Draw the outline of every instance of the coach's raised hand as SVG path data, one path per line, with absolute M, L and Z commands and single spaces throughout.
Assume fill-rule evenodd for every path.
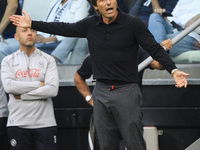
M 30 17 L 26 12 L 22 10 L 22 12 L 24 15 L 25 16 L 18 15 L 14 15 L 10 16 L 10 21 L 12 21 L 15 26 L 17 26 L 27 28 L 31 28 L 32 21 Z

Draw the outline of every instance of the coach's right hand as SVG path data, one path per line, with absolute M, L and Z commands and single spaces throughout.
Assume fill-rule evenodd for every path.
M 10 17 L 10 21 L 12 21 L 15 26 L 17 26 L 25 28 L 31 28 L 32 21 L 30 17 L 26 12 L 22 10 L 22 12 L 24 15 L 25 16 L 19 15 L 13 15 Z

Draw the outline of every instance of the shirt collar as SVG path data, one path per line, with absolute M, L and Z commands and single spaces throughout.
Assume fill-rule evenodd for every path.
M 117 18 L 110 24 L 116 23 L 121 24 L 122 22 L 122 13 L 120 9 L 118 8 L 117 7 L 118 13 Z M 102 16 L 103 15 L 99 15 L 99 19 L 96 24 L 96 25 L 105 24 L 103 21 Z
M 31 55 L 29 56 L 34 56 L 40 53 L 39 52 L 39 51 L 36 47 L 35 49 Z M 24 55 L 25 55 L 27 54 L 23 51 L 19 50 L 19 54 L 20 53 Z

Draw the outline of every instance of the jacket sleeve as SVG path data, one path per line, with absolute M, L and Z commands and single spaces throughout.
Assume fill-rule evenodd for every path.
M 41 82 L 39 81 L 29 82 L 21 81 L 17 81 L 13 72 L 13 71 L 12 67 L 11 67 L 6 59 L 7 58 L 4 58 L 1 65 L 1 78 L 4 89 L 7 93 L 16 95 L 20 95 L 31 91 L 35 89 L 36 89 L 41 86 Z
M 147 51 L 152 57 L 153 59 L 158 61 L 170 74 L 172 70 L 176 68 L 176 66 L 175 64 L 169 56 L 168 54 L 159 43 L 156 42 L 153 36 L 147 28 L 145 24 L 139 19 L 137 17 L 135 24 L 136 27 L 136 23 L 137 21 L 137 26 L 135 30 L 135 38 L 141 47 Z
M 87 17 L 75 23 L 71 23 L 55 22 L 48 22 L 36 21 L 32 21 L 32 25 L 31 28 L 35 30 L 44 32 L 52 34 L 64 36 L 69 37 L 75 37 L 86 38 L 88 29 L 91 26 L 87 23 L 90 22 L 91 17 Z
M 55 97 L 56 96 L 58 92 L 59 82 L 57 68 L 55 61 L 54 61 L 52 57 L 51 60 L 48 65 L 46 72 L 45 79 L 45 86 L 41 87 L 40 87 L 29 92 L 21 95 L 21 99 L 24 100 L 39 100 L 39 99 L 43 100 L 51 97 Z

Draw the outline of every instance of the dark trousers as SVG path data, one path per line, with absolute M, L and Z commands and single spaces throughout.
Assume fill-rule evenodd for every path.
M 5 147 L 8 147 L 8 143 L 10 142 L 8 142 L 7 131 L 7 126 L 6 128 L 7 121 L 7 117 L 4 117 L 0 118 L 0 150 L 8 149 Z
M 93 150 L 100 150 L 100 147 L 97 133 L 96 132 L 94 121 L 94 117 L 92 114 L 90 121 L 90 128 L 89 133 L 90 133 L 88 138 L 90 139 L 89 143 L 88 150 L 92 150 L 93 147 Z M 125 147 L 123 143 L 121 141 L 120 144 L 119 149 L 116 150 L 125 150 Z
M 16 127 L 8 127 L 8 135 L 9 137 L 11 150 L 57 150 L 57 144 L 56 140 L 57 132 L 57 127 L 50 127 L 34 129 L 27 129 Z
M 119 145 L 121 140 L 123 139 L 125 145 L 128 150 L 146 150 L 146 146 L 143 137 L 142 111 L 141 104 L 142 106 L 142 95 L 140 90 L 137 84 L 132 84 L 134 83 L 129 84 L 119 85 L 109 85 L 99 82 L 97 82 L 95 87 L 93 91 L 94 109 L 94 118 L 100 145 L 100 150 L 115 150 L 119 149 Z

